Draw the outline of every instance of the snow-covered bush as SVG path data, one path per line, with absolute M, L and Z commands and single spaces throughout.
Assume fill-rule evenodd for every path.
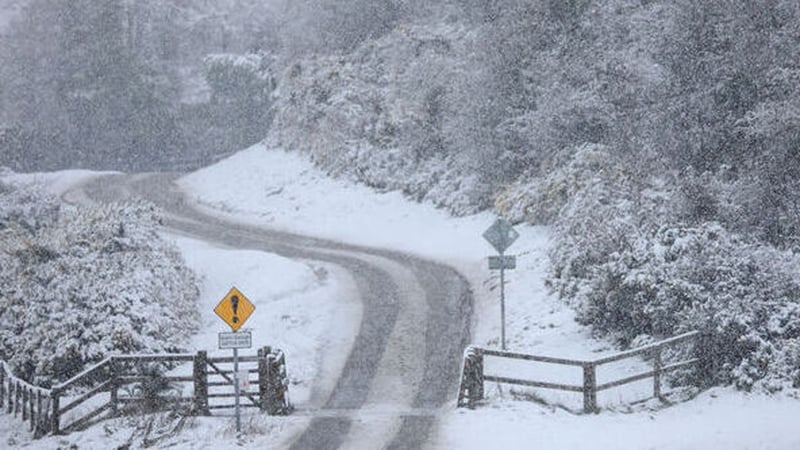
M 206 81 L 211 89 L 215 101 L 220 102 L 231 101 L 265 103 L 275 87 L 275 81 L 269 69 L 269 58 L 261 55 L 251 54 L 240 55 L 232 54 L 216 54 L 207 56 L 204 60 Z
M 701 360 L 694 381 L 701 384 L 732 383 L 743 389 L 763 389 L 771 391 L 787 387 L 800 387 L 800 362 L 798 348 L 800 336 L 800 257 L 732 232 L 716 222 L 698 219 L 694 197 L 688 206 L 680 183 L 666 174 L 666 183 L 658 183 L 656 177 L 638 187 L 629 185 L 634 176 L 608 177 L 596 166 L 590 171 L 575 170 L 580 166 L 573 163 L 553 179 L 570 180 L 559 199 L 564 202 L 555 225 L 559 238 L 551 256 L 553 265 L 549 281 L 557 292 L 577 309 L 580 322 L 593 325 L 596 331 L 613 335 L 624 345 L 654 337 L 665 337 L 691 330 L 702 331 L 694 351 Z M 714 204 L 713 194 L 705 203 Z
M 466 132 L 459 113 L 471 99 L 462 88 L 471 63 L 464 60 L 469 51 L 467 33 L 460 27 L 403 26 L 379 39 L 365 41 L 347 55 L 319 55 L 300 58 L 284 70 L 277 84 L 274 107 L 275 115 L 268 140 L 274 146 L 309 152 L 316 164 L 333 175 L 348 177 L 378 189 L 400 190 L 418 200 L 428 200 L 457 214 L 472 213 L 490 206 L 491 186 L 476 175 L 474 157 L 479 143 L 462 138 Z
M 193 131 L 198 137 L 198 145 L 202 148 L 211 147 L 235 149 L 246 147 L 258 142 L 266 135 L 271 119 L 271 96 L 276 84 L 272 66 L 273 58 L 268 54 L 210 54 L 204 58 L 204 70 L 205 80 L 210 90 L 210 101 L 202 105 L 195 105 L 198 120 L 193 125 Z
M 193 273 L 188 269 L 177 251 L 157 234 L 158 214 L 154 207 L 143 203 L 74 208 L 63 205 L 32 188 L 1 185 L 0 193 L 0 357 L 12 364 L 16 373 L 37 383 L 46 384 L 65 380 L 89 364 L 99 361 L 111 352 L 155 352 L 180 350 L 188 334 L 196 327 L 198 318 L 194 302 L 198 293 Z
M 622 177 L 628 175 L 621 172 L 617 165 L 617 160 L 613 158 L 608 147 L 600 144 L 584 144 L 574 149 L 564 165 L 556 168 L 544 175 L 530 178 L 522 177 L 497 195 L 495 199 L 495 209 L 514 222 L 526 222 L 542 224 L 553 224 L 561 214 L 563 209 L 573 200 L 586 201 L 589 193 L 598 194 L 598 190 L 592 190 L 589 185 L 599 186 L 615 182 L 623 182 Z

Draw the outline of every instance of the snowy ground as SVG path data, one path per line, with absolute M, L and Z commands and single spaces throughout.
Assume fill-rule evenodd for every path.
M 453 265 L 471 280 L 477 298 L 473 343 L 497 347 L 500 333 L 497 279 L 486 267 L 486 257 L 495 253 L 480 235 L 495 219 L 489 213 L 455 219 L 431 206 L 412 203 L 397 193 L 380 193 L 346 181 L 329 179 L 299 155 L 254 146 L 216 165 L 183 178 L 179 183 L 205 210 L 243 221 L 352 243 L 406 251 Z M 474 411 L 454 408 L 443 417 L 435 448 L 662 449 L 800 449 L 800 434 L 794 432 L 793 417 L 800 415 L 800 402 L 781 396 L 751 396 L 722 388 L 702 393 L 692 401 L 664 408 L 652 402 L 628 409 L 628 402 L 646 398 L 650 385 L 645 382 L 599 394 L 599 402 L 605 411 L 596 415 L 573 414 L 581 405 L 580 394 L 534 390 L 538 402 L 520 400 L 509 387 L 487 386 L 489 401 Z M 257 312 L 248 323 L 256 342 L 269 342 L 289 353 L 293 401 L 314 403 L 312 388 L 325 392 L 324 380 L 332 378 L 343 361 L 359 320 L 359 304 L 346 301 L 351 285 L 346 275 L 313 262 L 287 260 L 274 255 L 217 248 L 189 239 L 175 236 L 190 265 L 205 277 L 201 302 L 205 332 L 195 337 L 197 348 L 213 349 L 219 320 L 210 310 L 233 283 L 257 304 Z M 549 241 L 547 228 L 520 226 L 521 237 L 507 252 L 518 256 L 518 269 L 507 273 L 507 345 L 511 350 L 578 359 L 594 358 L 615 352 L 607 342 L 593 339 L 588 330 L 574 323 L 574 313 L 546 292 L 544 281 Z M 183 448 L 217 448 L 235 441 L 231 420 L 198 418 L 184 426 L 188 430 L 161 442 Z M 255 415 L 247 418 L 241 445 L 263 448 L 281 448 L 274 436 L 286 436 L 305 423 L 306 417 L 272 418 Z M 132 434 L 137 426 L 121 419 L 76 436 L 33 442 L 32 447 L 49 448 L 75 442 L 81 448 L 101 448 Z M 579 383 L 580 373 L 527 367 L 515 369 L 550 377 L 547 381 Z M 623 375 L 644 366 L 637 362 L 616 365 L 598 378 Z M 0 432 L 16 440 L 24 440 L 9 421 L 0 414 Z M 264 282 L 263 271 L 282 274 L 279 284 Z M 67 186 L 70 177 L 47 175 L 46 177 Z M 333 339 L 319 337 L 324 333 L 334 333 Z
M 215 350 L 218 343 L 218 332 L 230 330 L 212 310 L 233 285 L 237 287 L 256 307 L 242 329 L 251 331 L 254 345 L 269 345 L 291 355 L 290 392 L 292 402 L 303 404 L 311 403 L 312 387 L 336 377 L 342 365 L 354 336 L 349 332 L 360 324 L 361 308 L 348 274 L 337 267 L 317 263 L 294 261 L 264 252 L 221 249 L 193 239 L 175 237 L 176 241 L 191 268 L 203 276 L 199 306 L 202 315 L 201 332 L 193 338 L 193 345 L 198 350 L 209 350 L 209 355 L 230 356 L 231 350 Z M 326 361 L 322 355 L 330 355 Z

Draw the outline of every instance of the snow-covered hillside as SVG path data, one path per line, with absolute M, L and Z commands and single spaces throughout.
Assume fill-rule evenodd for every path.
M 181 179 L 181 185 L 204 209 L 231 218 L 286 230 L 366 245 L 407 251 L 452 264 L 469 277 L 477 296 L 473 343 L 497 347 L 500 327 L 495 275 L 486 270 L 486 257 L 494 252 L 480 235 L 495 219 L 489 212 L 454 219 L 432 205 L 412 203 L 396 192 L 379 192 L 350 182 L 330 179 L 299 155 L 257 145 L 215 165 Z M 508 389 L 489 385 L 489 402 L 475 411 L 450 409 L 444 413 L 435 448 L 484 448 L 498 446 L 505 448 L 584 448 L 591 443 L 600 448 L 702 449 L 706 448 L 795 449 L 800 443 L 789 418 L 800 413 L 800 402 L 786 395 L 750 395 L 728 389 L 707 390 L 691 401 L 666 408 L 657 402 L 629 409 L 627 401 L 647 398 L 647 383 L 601 393 L 599 401 L 607 410 L 597 415 L 576 415 L 559 408 L 558 404 L 577 409 L 581 399 L 576 395 L 537 391 L 545 405 L 516 398 Z M 507 274 L 508 347 L 513 350 L 573 358 L 594 357 L 615 351 L 610 342 L 593 339 L 589 330 L 574 323 L 574 312 L 553 296 L 544 285 L 550 231 L 544 227 L 518 226 L 522 237 L 507 252 L 518 255 L 520 268 Z M 621 365 L 614 370 L 624 373 L 633 367 Z

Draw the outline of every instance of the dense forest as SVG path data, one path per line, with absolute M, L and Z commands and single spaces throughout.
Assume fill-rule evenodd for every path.
M 704 383 L 734 383 L 743 389 L 800 387 L 800 258 L 800 30 L 800 4 L 794 0 L 564 0 L 439 1 L 365 0 L 92 1 L 4 1 L 17 7 L 2 35 L 0 59 L 0 164 L 19 170 L 83 167 L 129 170 L 182 168 L 186 161 L 206 161 L 264 139 L 271 145 L 308 153 L 321 168 L 380 189 L 398 189 L 419 201 L 429 201 L 460 215 L 491 208 L 514 221 L 551 225 L 555 231 L 550 282 L 554 291 L 577 308 L 580 319 L 627 345 L 695 328 L 705 332 L 700 351 L 717 356 L 699 374 Z

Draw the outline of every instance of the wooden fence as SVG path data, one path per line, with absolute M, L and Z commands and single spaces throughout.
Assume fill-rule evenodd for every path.
M 51 398 L 50 390 L 34 386 L 14 376 L 5 361 L 0 361 L 0 411 L 20 418 L 24 422 L 29 422 L 30 429 L 37 437 L 46 432 L 51 421 Z
M 81 429 L 97 420 L 122 414 L 149 412 L 167 407 L 182 407 L 187 413 L 197 415 L 210 415 L 213 409 L 235 408 L 235 403 L 219 403 L 234 398 L 233 383 L 232 357 L 208 357 L 204 350 L 193 354 L 116 355 L 109 357 L 62 383 L 47 389 L 32 385 L 13 375 L 7 363 L 0 361 L 0 411 L 30 423 L 30 429 L 37 438 L 47 433 L 58 434 Z M 247 400 L 240 406 L 257 408 L 272 415 L 284 415 L 290 413 L 292 408 L 288 400 L 288 382 L 283 351 L 262 347 L 256 355 L 239 356 L 240 369 L 256 375 L 256 379 L 247 379 L 248 383 L 257 384 L 257 391 L 240 393 Z M 153 369 L 154 364 L 159 367 L 191 363 L 192 373 L 183 375 L 169 375 Z M 192 396 L 182 396 L 180 387 L 192 386 Z M 70 423 L 64 423 L 67 412 L 73 412 Z M 78 386 L 81 393 L 71 394 Z M 75 413 L 76 408 L 82 405 L 82 411 Z
M 695 358 L 664 365 L 662 357 L 664 348 L 691 340 L 698 336 L 698 332 L 693 331 L 638 348 L 593 360 L 577 360 L 525 354 L 469 346 L 465 352 L 458 402 L 458 406 L 474 407 L 476 401 L 483 398 L 484 382 L 489 381 L 541 388 L 583 393 L 584 413 L 597 412 L 597 392 L 653 377 L 653 389 L 654 397 L 661 398 L 661 380 L 663 374 L 697 363 L 699 359 Z M 583 385 L 572 385 L 534 380 L 527 380 L 484 374 L 484 360 L 487 356 L 578 367 L 583 371 Z M 610 363 L 640 356 L 650 356 L 653 366 L 652 370 L 598 385 L 596 373 L 599 366 Z

